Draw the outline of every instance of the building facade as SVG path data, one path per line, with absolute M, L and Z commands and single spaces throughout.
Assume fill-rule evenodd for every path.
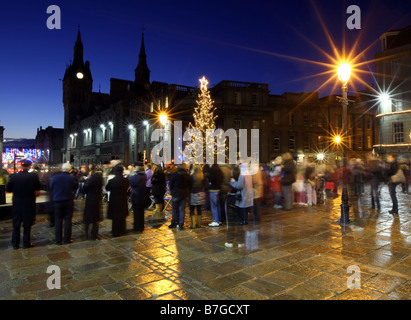
M 49 165 L 54 165 L 62 163 L 63 159 L 62 158 L 61 146 L 63 145 L 64 133 L 64 129 L 56 128 L 49 126 L 44 129 L 40 126 L 37 130 L 35 141 L 35 148 L 42 151 L 41 159 L 39 159 L 39 162 Z
M 122 159 L 126 165 L 142 160 L 152 161 L 151 152 L 161 139 L 153 141 L 152 136 L 155 129 L 164 130 L 166 142 L 169 138 L 174 151 L 174 121 L 181 121 L 183 131 L 193 119 L 193 113 L 200 89 L 196 86 L 190 86 L 150 81 L 150 71 L 148 67 L 143 34 L 137 67 L 134 71 L 135 77 L 134 81 L 110 78 L 110 93 L 92 92 L 92 77 L 89 63 L 83 61 L 83 46 L 79 30 L 75 44 L 73 62 L 67 67 L 63 81 L 63 102 L 65 111 L 64 132 L 63 161 L 69 161 L 77 167 L 90 164 L 102 164 L 114 159 Z M 216 127 L 224 130 L 233 129 L 246 129 L 248 133 L 247 150 L 251 149 L 250 129 L 259 129 L 259 161 L 266 163 L 285 152 L 291 152 L 297 159 L 302 160 L 306 157 L 315 157 L 319 153 L 326 153 L 330 161 L 337 159 L 340 146 L 333 146 L 332 140 L 341 127 L 341 107 L 335 96 L 319 98 L 318 93 L 285 93 L 281 95 L 270 94 L 268 84 L 225 80 L 209 89 L 216 108 Z M 362 98 L 358 95 L 350 98 L 356 101 L 348 110 L 353 126 L 347 139 L 353 157 L 363 157 L 377 142 L 376 128 L 374 124 L 374 111 L 363 106 Z M 168 122 L 164 126 L 159 123 L 160 113 L 168 113 Z M 167 162 L 178 159 L 181 155 L 181 150 L 173 152 Z
M 378 89 L 380 93 L 379 110 L 376 117 L 379 128 L 379 143 L 374 146 L 375 151 L 382 155 L 391 154 L 403 154 L 411 158 L 411 49 L 411 26 L 401 29 L 388 31 L 381 35 L 379 39 L 381 44 L 381 51 L 376 54 L 376 60 L 375 64 L 376 68 Z

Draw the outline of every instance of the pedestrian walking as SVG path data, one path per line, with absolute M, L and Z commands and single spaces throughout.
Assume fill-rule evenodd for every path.
M 124 168 L 120 163 L 113 168 L 114 177 L 109 180 L 105 188 L 110 194 L 108 205 L 107 214 L 107 218 L 112 220 L 112 236 L 116 237 L 124 235 L 126 232 L 126 219 L 128 215 L 128 198 L 129 180 L 123 176 Z
M 156 207 L 155 212 L 158 213 L 162 212 L 164 208 L 164 198 L 166 190 L 166 177 L 162 167 L 159 165 L 155 167 L 153 175 L 151 179 L 152 189 L 152 194 L 154 198 L 155 205 Z
M 250 175 L 249 168 L 247 163 L 240 163 L 240 174 L 237 181 L 234 177 L 231 180 L 231 186 L 236 189 L 240 191 L 241 198 L 236 200 L 235 205 L 238 209 L 239 221 L 240 219 L 240 225 L 248 225 L 248 213 L 252 211 L 254 194 L 252 180 L 252 176 Z
M 197 228 L 201 228 L 202 211 L 202 207 L 205 202 L 204 179 L 204 175 L 200 166 L 196 164 L 192 167 L 192 171 L 190 175 L 191 179 L 190 190 L 191 190 L 190 195 L 190 215 L 191 223 L 189 229 Z
M 37 173 L 31 172 L 33 173 L 28 172 L 32 164 L 30 160 L 24 160 L 22 164 L 23 171 L 12 174 L 9 178 L 6 188 L 7 192 L 13 193 L 12 202 L 12 223 L 13 227 L 12 236 L 12 245 L 14 249 L 18 249 L 20 244 L 20 229 L 23 224 L 23 248 L 29 248 L 33 246 L 31 242 L 31 228 L 35 221 L 36 213 L 36 196 L 38 196 L 41 188 L 41 184 Z
M 152 185 L 151 180 L 153 173 L 150 164 L 147 164 L 145 173 L 146 175 L 146 193 L 145 191 L 146 197 L 145 206 L 147 207 L 149 206 L 151 201 L 150 200 Z
M 379 187 L 380 183 L 382 180 L 383 173 L 382 172 L 383 168 L 381 163 L 377 157 L 371 154 L 370 153 L 368 160 L 367 169 L 369 177 L 369 181 L 371 190 L 371 205 L 373 209 L 377 208 L 379 211 L 381 207 L 380 202 L 379 191 Z
M 209 226 L 213 227 L 217 227 L 222 223 L 221 214 L 220 201 L 219 197 L 219 193 L 221 189 L 224 176 L 222 171 L 218 164 L 214 163 L 210 168 L 209 177 L 209 187 L 208 189 L 210 197 L 210 203 L 213 220 L 209 225 Z
M 219 164 L 221 170 L 223 174 L 223 180 L 221 186 L 221 188 L 219 194 L 220 207 L 221 217 L 221 221 L 224 222 L 226 221 L 225 203 L 228 191 L 229 191 L 230 187 L 231 173 L 231 169 L 228 164 L 222 163 L 224 164 Z
M 133 213 L 133 222 L 134 220 L 133 230 L 137 232 L 144 232 L 144 216 L 147 199 L 145 195 L 147 179 L 144 169 L 143 163 L 137 163 L 135 167 L 136 173 L 130 177 L 131 195 L 130 197 L 132 205 Z
M 394 155 L 390 154 L 391 155 L 387 155 L 386 161 L 387 161 L 387 180 L 389 191 L 390 196 L 392 201 L 392 209 L 388 212 L 391 214 L 398 214 L 398 202 L 396 194 L 396 188 L 398 184 L 402 183 L 402 181 L 399 174 L 399 166 Z
M 292 208 L 293 194 L 292 185 L 296 180 L 296 166 L 293 158 L 291 154 L 287 152 L 287 153 L 283 154 L 282 157 L 283 162 L 282 166 L 281 183 L 283 193 L 284 201 L 283 206 L 283 210 L 289 210 Z
M 54 207 L 55 221 L 55 240 L 56 244 L 62 244 L 62 241 L 67 244 L 72 242 L 71 236 L 72 232 L 72 221 L 74 206 L 74 199 L 75 193 L 78 187 L 78 182 L 76 177 L 70 174 L 72 167 L 70 163 L 64 163 L 62 166 L 62 171 L 54 176 L 53 177 L 50 183 L 50 187 L 52 194 Z
M 175 173 L 171 174 L 169 183 L 170 193 L 172 197 L 172 220 L 169 228 L 176 228 L 184 229 L 185 209 L 187 200 L 190 195 L 190 185 L 191 181 L 190 176 L 187 172 L 185 164 L 179 164 Z
M 103 219 L 101 209 L 102 200 L 103 178 L 101 173 L 96 171 L 95 165 L 90 168 L 89 176 L 85 178 L 84 186 L 82 190 L 85 195 L 85 202 L 83 214 L 83 223 L 84 223 L 86 239 L 96 240 L 98 236 L 99 228 L 99 224 Z M 90 224 L 91 226 L 91 232 L 90 229 Z

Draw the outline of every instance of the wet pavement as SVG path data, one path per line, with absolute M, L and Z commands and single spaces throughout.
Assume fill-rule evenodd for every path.
M 326 203 L 310 207 L 295 204 L 292 210 L 285 211 L 267 206 L 262 207 L 261 222 L 252 222 L 236 230 L 244 236 L 244 245 L 239 247 L 235 240 L 232 247 L 226 247 L 227 229 L 225 224 L 219 227 L 207 227 L 212 218 L 209 210 L 203 213 L 202 229 L 188 229 L 189 218 L 187 209 L 186 228 L 182 230 L 168 228 L 171 218 L 163 222 L 147 222 L 143 233 L 132 232 L 132 214 L 127 220 L 128 235 L 116 238 L 111 238 L 111 220 L 104 220 L 100 225 L 100 239 L 96 241 L 86 241 L 84 236 L 81 211 L 84 204 L 83 200 L 76 200 L 76 210 L 73 221 L 73 243 L 59 246 L 54 244 L 54 228 L 49 228 L 47 215 L 38 215 L 37 222 L 32 229 L 32 242 L 36 244 L 34 248 L 13 250 L 10 243 L 11 235 L 11 220 L 0 221 L 0 300 L 44 300 L 49 299 L 82 300 L 264 300 L 407 300 L 411 298 L 411 195 L 401 193 L 398 186 L 399 214 L 394 216 L 387 212 L 392 208 L 387 188 L 385 184 L 381 189 L 382 203 L 381 211 L 370 209 L 369 189 L 366 185 L 361 218 L 355 199 L 351 198 L 353 205 L 350 209 L 351 224 L 339 225 L 341 198 L 327 199 Z M 47 282 L 54 272 L 46 273 L 50 265 L 58 266 L 61 272 L 60 289 L 48 289 Z M 154 212 L 146 211 L 146 217 L 150 216 Z

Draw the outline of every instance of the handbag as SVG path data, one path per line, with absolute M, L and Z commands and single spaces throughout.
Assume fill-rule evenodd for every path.
M 391 182 L 397 184 L 401 183 L 405 183 L 406 181 L 405 176 L 402 169 L 399 169 L 396 173 L 395 175 L 391 176 Z

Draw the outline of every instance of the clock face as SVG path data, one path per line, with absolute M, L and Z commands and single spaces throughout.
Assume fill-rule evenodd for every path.
M 82 79 L 84 76 L 82 72 L 78 72 L 76 75 L 78 79 Z

